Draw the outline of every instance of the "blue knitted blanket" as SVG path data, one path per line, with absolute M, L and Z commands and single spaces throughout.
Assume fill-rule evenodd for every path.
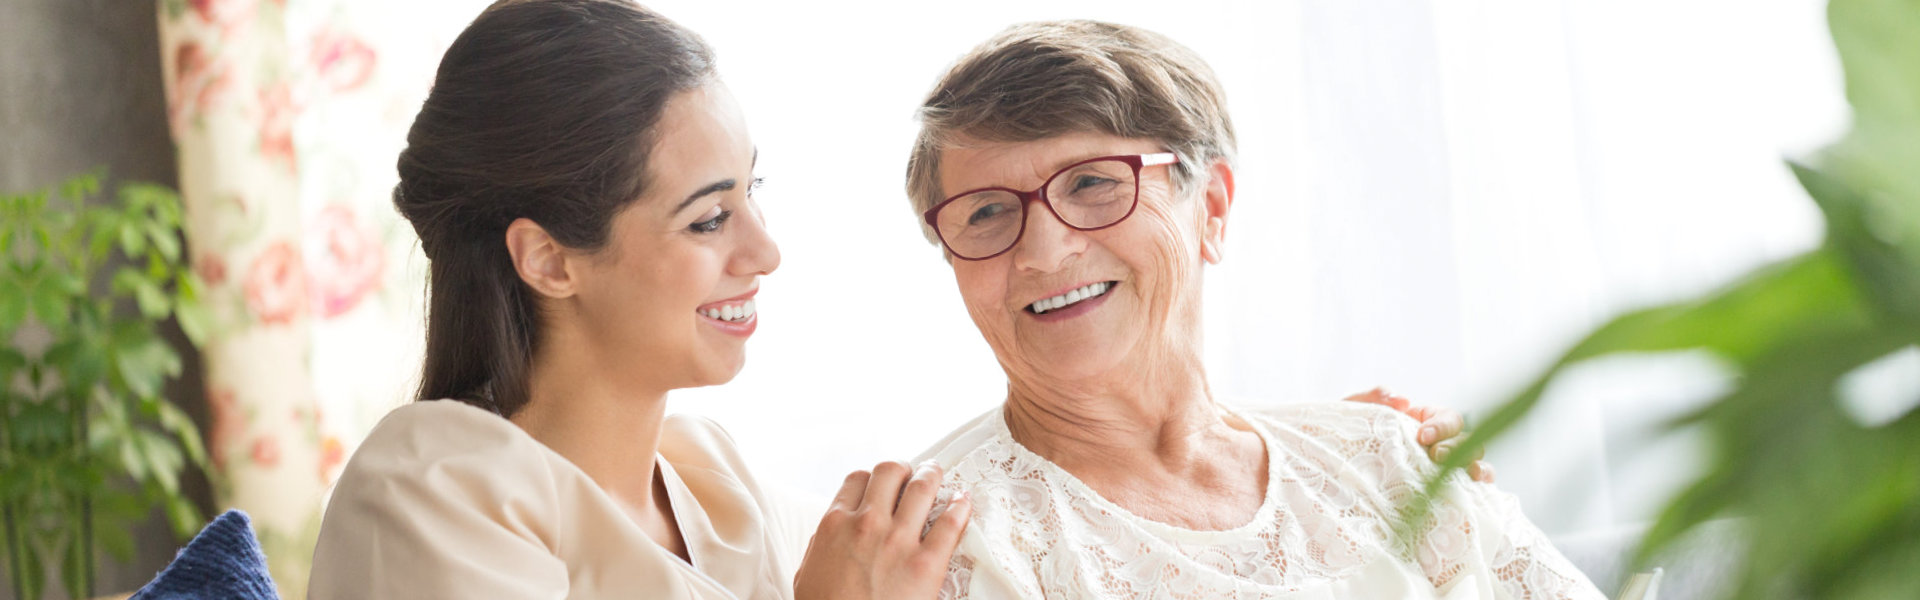
M 132 596 L 132 600 L 187 600 L 210 599 L 277 600 L 276 588 L 268 572 L 265 557 L 250 526 L 248 515 L 238 510 L 229 510 L 218 517 L 195 536 L 155 578 Z

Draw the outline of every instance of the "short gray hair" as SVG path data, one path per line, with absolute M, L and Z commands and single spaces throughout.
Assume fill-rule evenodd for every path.
M 1191 185 L 1213 160 L 1234 161 L 1237 143 L 1222 88 L 1210 67 L 1193 51 L 1163 35 L 1135 27 L 1088 20 L 1068 20 L 1019 24 L 1008 28 L 962 57 L 938 82 L 917 113 L 921 128 L 908 163 L 906 188 L 916 218 L 944 198 L 940 183 L 940 152 L 964 139 L 985 142 L 1023 142 L 1080 132 L 1097 132 L 1123 137 L 1159 140 L 1180 157 L 1174 181 L 1183 188 Z M 938 246 L 938 236 L 920 220 L 924 236 Z

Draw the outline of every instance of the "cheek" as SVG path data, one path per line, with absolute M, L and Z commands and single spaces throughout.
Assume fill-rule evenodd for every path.
M 623 258 L 622 265 L 612 276 L 614 292 L 608 300 L 621 303 L 611 308 L 638 320 L 653 322 L 669 322 L 691 316 L 697 306 L 707 301 L 715 286 L 719 271 L 718 261 L 701 249 L 665 245 L 635 252 Z
M 1199 237 L 1194 230 L 1194 219 L 1187 213 L 1191 203 L 1177 201 L 1173 203 L 1143 201 L 1136 214 L 1126 222 L 1132 227 L 1117 228 L 1108 246 L 1142 281 L 1141 291 L 1156 307 L 1171 302 L 1181 288 L 1191 281 L 1199 263 Z
M 956 283 L 966 308 L 977 324 L 984 328 L 997 321 L 1004 320 L 1005 290 L 1004 268 L 996 268 L 993 264 L 1005 259 L 1003 257 L 981 263 L 956 260 L 954 267 Z

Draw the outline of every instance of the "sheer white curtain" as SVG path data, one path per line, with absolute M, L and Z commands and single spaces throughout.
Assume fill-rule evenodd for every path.
M 649 3 L 705 35 L 719 51 L 724 76 L 745 106 L 769 185 L 761 198 L 786 260 L 760 294 L 764 319 L 746 370 L 732 385 L 678 394 L 673 410 L 712 415 L 733 433 L 766 480 L 828 495 L 847 471 L 887 458 L 907 458 L 1002 397 L 1004 378 L 967 320 L 938 252 L 921 239 L 900 187 L 914 106 L 944 67 L 976 43 L 1016 21 L 1084 17 L 1141 25 L 1168 34 L 1206 56 L 1226 84 L 1241 142 L 1240 187 L 1224 266 L 1209 270 L 1208 351 L 1217 389 L 1257 402 L 1323 401 L 1381 384 L 1425 402 L 1478 411 L 1514 387 L 1583 332 L 1618 310 L 1702 291 L 1746 268 L 1818 243 L 1818 218 L 1779 163 L 1781 154 L 1811 149 L 1845 124 L 1840 82 L 1818 1 L 1399 0 L 1014 2 L 991 0 L 964 4 Z M 1649 446 L 1643 433 L 1711 391 L 1715 379 L 1701 361 L 1669 360 L 1636 368 L 1590 369 L 1554 394 L 1537 417 L 1493 450 L 1502 481 L 1550 534 L 1646 519 L 1694 457 L 1685 439 Z
M 1809 150 L 1841 131 L 1846 113 L 1820 2 L 1405 1 L 1397 2 L 1308 2 L 1301 5 L 1305 111 L 1297 240 L 1268 248 L 1241 246 L 1241 256 L 1271 278 L 1241 275 L 1231 296 L 1243 304 L 1278 295 L 1302 296 L 1307 306 L 1271 314 L 1257 328 L 1233 328 L 1231 387 L 1270 397 L 1312 400 L 1380 381 L 1420 400 L 1474 411 L 1509 392 L 1584 332 L 1620 310 L 1703 291 L 1752 266 L 1817 244 L 1818 216 L 1780 163 L 1782 154 Z M 1534 520 L 1552 534 L 1645 520 L 1696 457 L 1685 437 L 1649 445 L 1645 436 L 1656 423 L 1698 404 L 1716 384 L 1707 362 L 1671 360 L 1600 366 L 1560 387 L 1528 424 L 1493 450 L 1504 487 L 1520 494 Z M 1242 236 L 1239 244 L 1272 239 Z

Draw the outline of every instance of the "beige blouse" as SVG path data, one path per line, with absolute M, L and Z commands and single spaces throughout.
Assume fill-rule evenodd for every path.
M 730 437 L 709 419 L 672 415 L 664 423 L 657 461 L 692 564 L 654 543 L 587 474 L 513 424 L 492 413 L 457 401 L 426 401 L 398 408 L 381 421 L 345 468 L 325 514 L 315 554 L 309 597 L 320 600 L 387 598 L 667 598 L 790 599 L 792 576 L 816 519 L 771 501 L 748 473 Z
M 1144 600 L 1149 599 L 1316 600 L 1391 598 L 1602 600 L 1600 592 L 1525 518 L 1513 496 L 1458 475 L 1438 499 L 1419 542 L 1408 548 L 1395 544 L 1391 532 L 1403 506 L 1437 470 L 1414 439 L 1418 423 L 1392 409 L 1356 402 L 1316 402 L 1249 411 L 1228 410 L 1231 422 L 1260 436 L 1265 444 L 1269 474 L 1265 500 L 1249 523 L 1223 531 L 1192 530 L 1139 517 L 1105 498 L 1070 473 L 1014 441 L 998 408 L 969 423 L 923 456 L 947 467 L 943 492 L 966 490 L 974 505 L 971 522 L 949 568 L 942 599 Z

